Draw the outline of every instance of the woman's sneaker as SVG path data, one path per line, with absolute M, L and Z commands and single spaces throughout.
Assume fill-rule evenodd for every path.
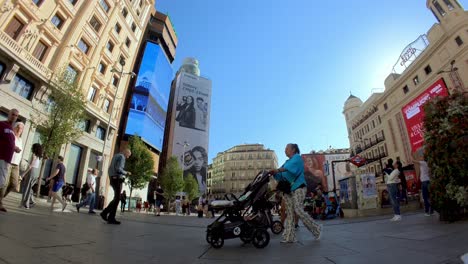
M 322 238 L 322 234 L 323 226 L 322 224 L 319 224 L 318 232 L 318 236 L 317 234 L 315 241 L 316 239 L 317 241 L 321 239 Z
M 393 215 L 395 216 L 391 219 L 389 220 L 392 221 L 401 221 L 402 218 L 401 215 Z

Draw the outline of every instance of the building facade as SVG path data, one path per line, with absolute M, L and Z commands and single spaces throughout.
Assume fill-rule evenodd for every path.
M 274 151 L 266 148 L 261 144 L 244 144 L 242 145 L 238 145 L 218 154 L 213 160 L 211 170 L 209 170 L 208 187 L 208 193 L 218 196 L 222 196 L 227 193 L 241 193 L 260 171 L 265 170 L 278 169 L 278 162 L 277 157 Z
M 174 73 L 171 65 L 174 60 L 177 46 L 178 40 L 169 17 L 157 11 L 153 10 L 147 27 L 142 39 L 137 58 L 134 65 L 133 71 L 137 73 L 137 77 L 131 80 L 127 93 L 120 124 L 116 149 L 122 148 L 128 144 L 129 136 L 138 135 L 151 151 L 154 162 L 154 178 L 157 178 L 159 165 L 159 159 L 162 149 L 164 132 L 169 104 L 169 94 Z M 136 198 L 141 198 L 143 201 L 152 200 L 147 196 L 152 195 L 155 184 L 152 180 L 147 187 L 140 190 L 132 190 Z M 133 198 L 129 205 L 134 206 L 136 201 Z M 124 188 L 129 194 L 129 186 L 125 185 Z
M 12 108 L 17 108 L 26 124 L 23 136 L 24 148 L 23 158 L 28 159 L 32 143 L 39 142 L 39 136 L 28 120 L 33 112 L 42 111 L 47 100 L 47 90 L 50 83 L 54 81 L 54 73 L 66 70 L 73 74 L 86 99 L 87 120 L 83 126 L 84 133 L 81 138 L 62 147 L 60 154 L 64 156 L 67 169 L 66 182 L 79 187 L 84 182 L 88 168 L 95 168 L 99 156 L 104 156 L 103 165 L 106 168 L 113 149 L 122 103 L 131 74 L 123 74 L 131 71 L 143 33 L 154 5 L 154 0 L 126 1 L 101 0 L 97 1 L 71 0 L 46 1 L 42 0 L 37 1 L 21 0 L 13 1 L 0 1 L 0 109 L 2 117 Z M 98 186 L 106 186 L 107 170 L 104 171 Z
M 428 0 L 426 4 L 428 9 L 433 13 L 437 21 L 426 34 L 419 37 L 405 48 L 394 67 L 392 73 L 385 79 L 385 92 L 373 94 L 364 104 L 359 98 L 351 95 L 345 103 L 343 111 L 347 126 L 352 156 L 357 154 L 368 159 L 367 165 L 363 166 L 362 171 L 370 173 L 381 173 L 383 163 L 388 159 L 399 160 L 405 165 L 411 163 L 413 153 L 419 150 L 423 146 L 421 124 L 410 119 L 421 114 L 423 102 L 437 93 L 443 94 L 467 91 L 468 77 L 468 12 L 455 0 Z

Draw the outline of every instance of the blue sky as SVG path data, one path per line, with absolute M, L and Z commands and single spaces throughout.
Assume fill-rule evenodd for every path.
M 343 105 L 350 92 L 364 100 L 368 98 L 374 88 L 384 88 L 384 82 L 403 49 L 420 35 L 425 34 L 437 20 L 427 8 L 425 0 L 413 1 L 394 0 L 388 1 L 355 0 L 351 1 L 322 1 L 300 0 L 283 1 L 271 0 L 157 0 L 156 7 L 158 11 L 169 14 L 176 30 L 179 41 L 174 66 L 176 71 L 185 57 L 199 58 L 201 74 L 213 80 L 209 153 L 209 164 L 217 154 L 235 145 L 245 143 L 261 143 L 276 152 L 280 164 L 285 161 L 284 146 L 289 142 L 298 143 L 303 153 L 332 147 L 337 148 L 349 147 L 345 122 L 342 113 Z M 460 0 L 461 6 L 468 7 L 468 0 Z

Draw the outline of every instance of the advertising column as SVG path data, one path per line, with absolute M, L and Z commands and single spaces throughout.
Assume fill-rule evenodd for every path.
M 174 137 L 172 145 L 172 154 L 179 158 L 179 163 L 184 171 L 184 178 L 190 175 L 195 178 L 198 183 L 200 193 L 206 193 L 206 184 L 208 160 L 209 126 L 211 101 L 211 88 L 212 84 L 211 80 L 185 72 L 181 72 L 178 77 L 173 109 L 175 116 Z

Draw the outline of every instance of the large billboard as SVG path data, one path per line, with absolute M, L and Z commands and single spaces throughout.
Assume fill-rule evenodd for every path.
M 447 88 L 443 79 L 440 79 L 437 81 L 413 100 L 402 108 L 402 111 L 407 130 L 412 151 L 413 152 L 417 151 L 421 146 L 422 148 L 424 142 L 423 135 L 423 121 L 424 115 L 423 106 L 426 102 L 435 97 L 440 96 L 447 96 L 448 92 Z
M 211 88 L 212 84 L 211 80 L 184 72 L 182 72 L 177 79 L 173 110 L 175 114 L 174 135 L 173 139 L 172 154 L 177 157 L 184 171 L 184 178 L 190 174 L 197 180 L 200 193 L 206 193 L 206 183 L 208 160 L 209 124 L 210 118 L 211 96 Z
M 163 141 L 171 83 L 173 76 L 173 71 L 169 62 L 160 46 L 151 42 L 147 41 L 139 70 L 135 88 L 132 96 L 125 134 L 132 135 L 138 134 L 145 142 L 160 151 L 162 150 Z
M 321 154 L 301 154 L 304 162 L 304 173 L 307 186 L 307 193 L 310 194 L 310 192 L 315 190 L 321 184 L 323 192 L 328 190 L 328 180 L 325 174 L 325 155 Z

